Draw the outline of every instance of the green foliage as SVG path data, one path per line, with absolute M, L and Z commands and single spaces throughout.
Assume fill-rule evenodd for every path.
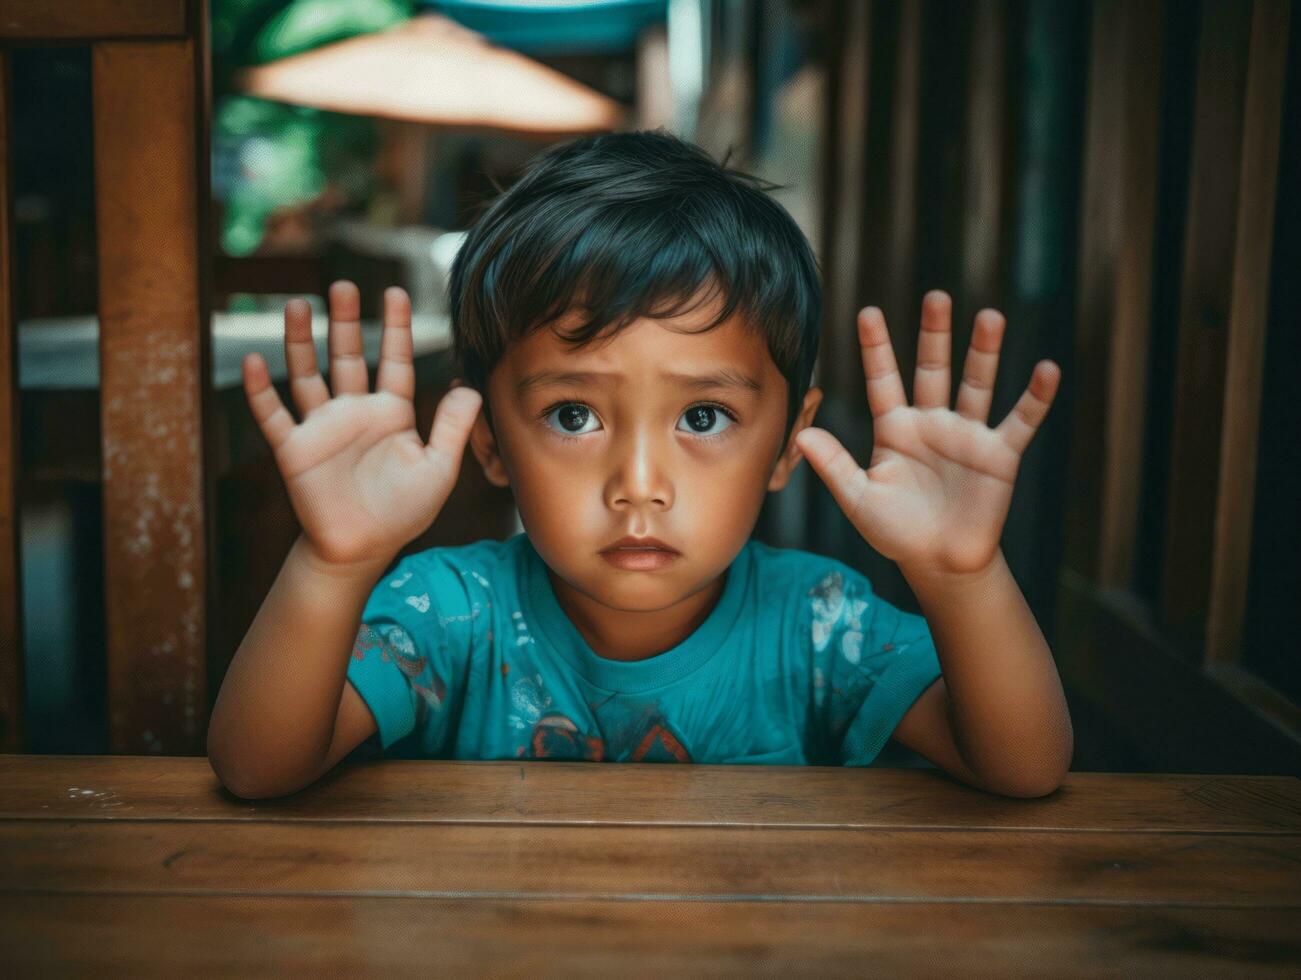
M 412 0 L 216 0 L 211 10 L 215 93 L 214 144 L 233 157 L 224 189 L 225 213 L 221 235 L 222 249 L 229 255 L 248 255 L 262 243 L 269 215 L 277 208 L 301 205 L 317 198 L 329 187 L 339 190 L 349 203 L 366 199 L 373 189 L 372 164 L 379 140 L 373 119 L 278 103 L 233 93 L 231 79 L 238 68 L 272 61 L 354 36 L 389 28 L 411 17 Z
M 258 34 L 251 49 L 257 63 L 275 60 L 358 35 L 380 31 L 408 20 L 412 13 L 410 0 L 295 0 L 273 17 Z

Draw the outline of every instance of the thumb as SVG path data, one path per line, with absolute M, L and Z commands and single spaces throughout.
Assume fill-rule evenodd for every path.
M 430 454 L 444 456 L 452 460 L 454 464 L 459 462 L 482 403 L 482 396 L 474 389 L 466 387 L 456 387 L 447 392 L 437 406 L 426 451 Z
M 813 427 L 805 427 L 795 437 L 796 445 L 808 460 L 812 468 L 827 486 L 839 506 L 851 519 L 863 507 L 865 494 L 868 490 L 866 474 L 835 436 L 824 429 Z

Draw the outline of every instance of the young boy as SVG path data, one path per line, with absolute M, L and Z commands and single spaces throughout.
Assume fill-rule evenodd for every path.
M 1040 796 L 1057 788 L 1072 756 L 1072 728 L 1051 653 L 998 548 L 1020 459 L 1057 391 L 1057 365 L 1041 361 L 1016 407 L 996 429 L 987 424 L 1004 319 L 992 309 L 979 313 L 954 411 L 950 409 L 950 299 L 937 291 L 925 296 L 913 404 L 908 406 L 880 310 L 868 307 L 857 318 L 875 445 L 866 471 L 826 431 L 810 427 L 822 393 L 809 385 L 819 338 L 820 300 L 815 258 L 794 222 L 752 179 L 662 131 L 598 135 L 550 149 L 477 221 L 456 258 L 448 290 L 455 348 L 466 380 L 439 403 L 427 445 L 416 433 L 409 301 L 401 289 L 388 289 L 376 391 L 368 394 L 356 287 L 340 282 L 330 288 L 330 393 L 318 372 L 305 302 L 286 305 L 286 357 L 299 424 L 281 403 L 257 355 L 244 361 L 246 395 L 285 480 L 302 532 L 229 668 L 212 716 L 207 749 L 224 785 L 244 798 L 287 794 L 315 780 L 376 730 L 387 755 L 452 758 L 870 765 L 891 737 L 973 786 L 1012 796 Z M 780 490 L 805 455 L 867 543 L 900 565 L 926 618 L 892 608 L 854 568 L 805 551 L 769 547 L 748 539 L 766 493 Z M 467 441 L 490 482 L 513 489 L 524 534 L 410 554 L 385 573 L 401 549 L 430 526 L 454 485 Z

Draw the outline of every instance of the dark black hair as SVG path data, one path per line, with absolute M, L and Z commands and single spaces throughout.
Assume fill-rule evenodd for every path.
M 807 240 L 790 215 L 765 192 L 779 186 L 714 161 L 704 150 L 661 130 L 598 134 L 549 147 L 532 159 L 517 182 L 493 201 L 468 233 L 454 261 L 448 286 L 454 352 L 466 383 L 486 395 L 487 377 L 510 343 L 574 310 L 586 315 L 584 323 L 557 335 L 578 348 L 642 318 L 677 316 L 721 295 L 721 311 L 702 331 L 717 326 L 738 311 L 746 323 L 765 334 L 769 353 L 788 383 L 787 437 L 809 386 L 820 334 L 821 296 L 817 263 Z

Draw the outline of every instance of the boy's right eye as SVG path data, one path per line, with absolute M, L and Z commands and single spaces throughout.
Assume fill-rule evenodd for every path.
M 595 423 L 595 416 L 587 406 L 573 402 L 557 405 L 546 413 L 545 421 L 554 430 L 565 435 L 578 435 L 597 430 L 599 426 L 592 428 L 586 427 L 589 422 Z

